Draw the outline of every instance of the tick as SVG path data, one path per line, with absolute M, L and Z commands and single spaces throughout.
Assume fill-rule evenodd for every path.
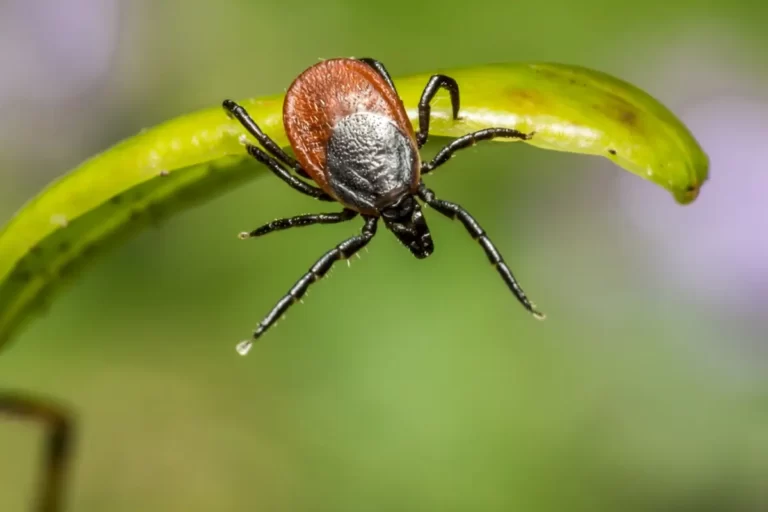
M 521 304 L 538 319 L 545 317 L 532 305 L 498 250 L 472 215 L 458 204 L 440 199 L 424 183 L 422 178 L 447 162 L 457 151 L 494 138 L 529 139 L 535 135 L 506 128 L 489 128 L 464 135 L 442 148 L 431 160 L 423 162 L 419 152 L 428 139 L 432 99 L 441 88 L 449 92 L 454 120 L 459 120 L 460 98 L 458 83 L 451 77 L 438 74 L 428 80 L 418 105 L 419 130 L 414 131 L 392 79 L 383 64 L 373 59 L 338 58 L 322 61 L 308 68 L 295 79 L 286 93 L 283 106 L 283 122 L 295 159 L 263 132 L 243 107 L 231 100 L 224 100 L 223 106 L 228 115 L 238 120 L 262 147 L 245 142 L 247 152 L 295 190 L 319 200 L 340 203 L 341 212 L 313 214 L 275 220 L 250 232 L 239 234 L 243 240 L 294 227 L 345 222 L 360 216 L 364 222 L 361 233 L 343 241 L 323 255 L 276 304 L 255 329 L 252 338 L 238 344 L 238 352 L 244 354 L 291 306 L 302 298 L 311 284 L 323 277 L 337 261 L 350 258 L 367 245 L 376 234 L 379 219 L 416 258 L 423 259 L 434 253 L 434 244 L 418 200 L 451 219 L 458 219 L 481 246 L 503 280 Z

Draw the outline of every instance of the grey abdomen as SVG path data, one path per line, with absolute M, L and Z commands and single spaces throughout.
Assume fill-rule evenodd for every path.
M 416 178 L 418 156 L 410 140 L 390 118 L 372 112 L 360 112 L 346 117 L 339 121 L 334 128 L 327 149 L 328 183 L 342 202 L 354 208 L 365 210 L 378 210 L 395 200 L 410 189 Z

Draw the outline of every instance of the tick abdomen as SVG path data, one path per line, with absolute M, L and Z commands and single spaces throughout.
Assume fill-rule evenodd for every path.
M 369 112 L 358 112 L 340 119 L 333 128 L 327 147 L 327 173 L 328 184 L 340 201 L 351 207 L 364 211 L 376 212 L 402 194 L 415 190 L 418 183 L 419 156 L 411 140 L 397 125 L 391 118 L 377 113 Z

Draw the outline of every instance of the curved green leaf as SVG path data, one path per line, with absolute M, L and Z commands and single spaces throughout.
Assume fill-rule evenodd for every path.
M 94 255 L 127 235 L 263 174 L 263 169 L 245 155 L 239 139 L 245 132 L 217 106 L 173 119 L 128 139 L 95 156 L 47 187 L 16 214 L 0 233 L 0 348 L 29 316 Z M 449 97 L 440 92 L 433 102 L 431 134 L 453 138 L 486 127 L 508 127 L 536 134 L 528 143 L 546 149 L 605 156 L 621 167 L 669 190 L 680 204 L 693 202 L 708 174 L 708 159 L 689 131 L 669 110 L 643 91 L 613 77 L 592 70 L 558 64 L 502 64 L 441 71 L 457 79 L 461 89 L 460 121 L 451 120 Z M 281 145 L 288 145 L 281 121 L 282 94 L 271 97 L 241 101 L 258 124 Z M 430 74 L 421 74 L 394 80 L 412 121 L 417 124 L 416 105 Z

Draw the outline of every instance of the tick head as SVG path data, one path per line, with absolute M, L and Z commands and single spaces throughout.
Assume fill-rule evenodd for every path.
M 434 250 L 432 238 L 421 208 L 411 193 L 405 193 L 393 203 L 380 210 L 381 217 L 389 230 L 393 232 L 400 242 L 408 248 L 414 256 L 420 259 L 428 257 Z

